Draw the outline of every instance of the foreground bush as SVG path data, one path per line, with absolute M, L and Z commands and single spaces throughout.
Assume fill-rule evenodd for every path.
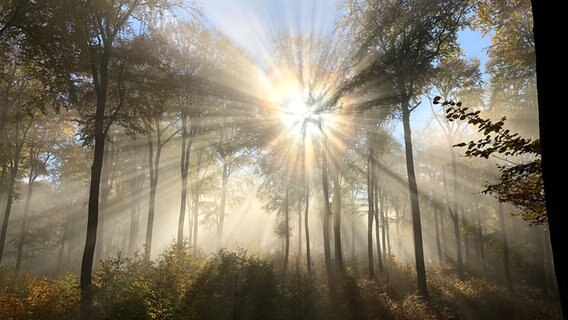
M 372 280 L 355 276 L 352 270 L 363 269 L 356 265 L 348 268 L 345 274 L 335 277 L 336 290 L 333 294 L 329 290 L 323 266 L 317 266 L 311 277 L 301 271 L 282 276 L 270 260 L 248 255 L 243 251 L 232 252 L 222 251 L 209 257 L 188 255 L 189 249 L 173 246 L 153 262 L 145 261 L 141 255 L 130 257 L 119 256 L 100 262 L 94 277 L 96 319 L 202 319 L 206 320 L 227 319 L 324 319 L 329 320 L 358 319 L 405 319 L 560 319 L 558 300 L 541 298 L 530 288 L 518 287 L 516 296 L 508 295 L 504 288 L 478 278 L 471 278 L 461 281 L 432 269 L 428 275 L 430 299 L 425 301 L 414 293 L 414 274 L 409 267 L 390 261 L 387 269 Z M 78 319 L 79 299 L 79 281 L 77 275 L 69 274 L 53 280 L 32 275 L 21 276 L 16 280 L 9 278 L 10 273 L 0 271 L 0 320 L 46 319 Z

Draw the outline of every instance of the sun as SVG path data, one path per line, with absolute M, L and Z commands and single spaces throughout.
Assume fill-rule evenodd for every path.
M 289 138 L 296 141 L 315 138 L 318 134 L 321 124 L 317 122 L 321 120 L 316 111 L 316 106 L 312 103 L 310 103 L 309 94 L 293 76 L 287 76 L 278 79 L 271 84 L 269 94 L 269 98 L 274 109 L 274 115 L 282 127 L 285 135 Z

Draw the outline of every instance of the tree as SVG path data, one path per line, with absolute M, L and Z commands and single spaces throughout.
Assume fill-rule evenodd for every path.
M 419 104 L 412 105 L 412 101 L 419 95 L 430 77 L 436 59 L 451 51 L 455 46 L 456 33 L 465 21 L 465 15 L 469 8 L 467 3 L 452 0 L 435 2 L 418 0 L 409 2 L 393 0 L 376 3 L 372 2 L 357 3 L 347 2 L 345 7 L 349 8 L 352 28 L 360 45 L 359 54 L 370 52 L 376 56 L 353 76 L 338 92 L 348 91 L 366 84 L 370 81 L 387 82 L 391 95 L 387 97 L 381 96 L 373 100 L 374 106 L 391 98 L 397 104 L 402 117 L 408 181 L 411 204 L 418 290 L 425 299 L 428 295 L 426 281 L 418 191 L 415 174 L 410 123 L 410 114 Z
M 555 60 L 552 53 L 555 52 L 552 41 L 546 39 L 544 34 L 551 34 L 554 30 L 552 25 L 546 22 L 551 7 L 537 1 L 531 1 L 534 20 L 533 30 L 535 42 L 537 86 L 538 94 L 539 125 L 542 159 L 542 167 L 547 214 L 550 231 L 550 240 L 552 247 L 554 264 L 562 309 L 563 317 L 567 318 L 568 308 L 568 280 L 566 260 L 561 257 L 563 250 L 562 246 L 567 242 L 567 236 L 563 229 L 566 224 L 566 217 L 561 208 L 563 193 L 557 186 L 562 185 L 563 179 L 557 172 L 561 171 L 563 167 L 557 162 L 562 158 L 561 154 L 563 150 L 555 145 L 556 132 L 552 128 L 560 128 L 564 120 L 546 106 L 554 105 L 555 95 L 552 82 L 559 74 L 552 64 Z

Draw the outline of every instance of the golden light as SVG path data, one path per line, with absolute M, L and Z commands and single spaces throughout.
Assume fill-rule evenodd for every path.
M 315 110 L 317 106 L 310 104 L 309 94 L 296 79 L 293 75 L 288 74 L 275 80 L 269 88 L 269 98 L 274 108 L 276 117 L 283 127 L 285 136 L 293 140 L 300 141 L 304 139 L 310 140 L 320 134 L 319 122 L 322 118 L 317 114 Z

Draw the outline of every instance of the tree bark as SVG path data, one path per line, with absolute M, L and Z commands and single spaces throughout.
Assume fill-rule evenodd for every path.
M 157 138 L 156 147 L 156 154 L 154 158 L 153 143 L 150 133 L 148 136 L 148 141 L 149 155 L 148 159 L 150 175 L 150 188 L 148 210 L 148 215 L 145 245 L 145 260 L 149 262 L 151 255 L 151 251 L 153 234 L 153 230 L 155 211 L 155 204 L 158 181 L 159 181 L 159 166 L 161 155 L 162 147 L 160 135 L 160 130 L 159 126 L 156 126 L 156 134 Z
M 105 142 L 104 121 L 107 95 L 108 81 L 108 69 L 110 53 L 108 46 L 100 58 L 100 65 L 98 69 L 95 60 L 95 49 L 91 47 L 91 69 L 94 80 L 97 102 L 95 117 L 94 134 L 95 132 L 93 162 L 91 168 L 91 175 L 88 206 L 88 211 L 87 228 L 85 246 L 82 259 L 80 281 L 81 295 L 80 318 L 84 320 L 93 318 L 92 303 L 93 296 L 92 287 L 92 271 L 97 235 L 99 212 L 99 205 L 100 185 L 105 146 Z
M 331 213 L 329 199 L 329 185 L 328 180 L 327 157 L 327 142 L 325 137 L 324 139 L 322 149 L 322 187 L 324 207 L 323 223 L 324 257 L 326 272 L 328 279 L 328 284 L 331 296 L 333 297 L 335 294 L 335 284 L 333 274 L 331 258 L 330 237 L 330 225 Z
M 15 271 L 16 275 L 18 274 L 21 267 L 23 251 L 24 244 L 25 240 L 25 236 L 27 231 L 29 208 L 33 191 L 33 187 L 35 180 L 33 176 L 34 175 L 33 170 L 30 169 L 30 176 L 28 180 L 28 185 L 25 205 L 24 208 L 23 220 L 21 225 L 17 248 L 17 256 L 16 260 Z
M 374 208 L 373 171 L 373 153 L 374 151 L 372 147 L 369 147 L 369 152 L 367 164 L 367 188 L 368 210 L 367 240 L 367 251 L 368 263 L 369 277 L 374 280 L 375 277 L 374 265 L 373 254 L 373 230 Z
M 220 250 L 223 246 L 223 232 L 224 226 L 225 212 L 227 192 L 228 178 L 228 165 L 226 159 L 223 160 L 222 175 L 222 180 L 221 201 L 219 211 L 219 219 L 217 229 L 217 246 Z
M 305 191 L 305 204 L 304 221 L 306 248 L 306 253 L 307 265 L 308 275 L 311 276 L 312 274 L 312 268 L 310 248 L 310 243 L 309 220 L 309 200 L 310 196 L 309 189 L 309 182 L 305 168 L 305 161 L 304 164 L 304 169 Z
M 402 116 L 404 131 L 405 149 L 409 191 L 410 195 L 414 242 L 418 291 L 424 298 L 428 298 L 428 293 L 426 279 L 423 245 L 421 220 L 417 185 L 413 158 L 412 143 L 410 123 L 410 110 L 409 101 L 406 99 L 401 102 L 402 112 Z
M 181 153 L 180 168 L 181 180 L 180 211 L 178 221 L 178 227 L 177 244 L 179 248 L 183 248 L 183 234 L 185 219 L 185 215 L 187 204 L 187 200 L 189 163 L 192 144 L 189 138 L 189 134 L 187 128 L 187 116 L 182 110 L 181 115 L 182 132 L 181 147 Z
M 333 197 L 334 219 L 334 244 L 335 262 L 336 268 L 338 272 L 342 273 L 344 269 L 343 264 L 342 242 L 341 239 L 341 196 L 340 173 L 339 166 L 336 162 L 334 165 L 333 180 Z
M 440 240 L 439 216 L 439 212 L 438 207 L 435 203 L 433 206 L 434 214 L 435 238 L 437 251 L 438 259 L 439 264 L 442 264 L 442 256 L 443 258 Z
M 567 216 L 564 212 L 564 189 L 557 187 L 564 185 L 563 175 L 558 173 L 564 171 L 563 154 L 563 148 L 559 148 L 557 144 L 557 129 L 563 126 L 564 118 L 558 116 L 558 112 L 550 107 L 557 104 L 558 93 L 553 83 L 560 75 L 561 70 L 552 65 L 558 60 L 552 54 L 558 52 L 555 41 L 546 38 L 545 34 L 554 34 L 557 25 L 550 23 L 550 16 L 546 11 L 548 7 L 549 13 L 557 8 L 545 2 L 532 0 L 533 20 L 533 29 L 535 40 L 537 91 L 538 103 L 540 142 L 542 158 L 542 169 L 549 230 L 555 271 L 562 311 L 564 319 L 568 319 L 568 260 L 564 258 L 565 246 L 568 241 L 568 236 L 564 229 L 568 225 Z

